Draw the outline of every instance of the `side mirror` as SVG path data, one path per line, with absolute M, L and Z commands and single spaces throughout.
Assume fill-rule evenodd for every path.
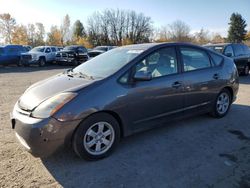
M 151 72 L 145 71 L 139 71 L 135 73 L 134 78 L 135 81 L 150 81 L 152 79 L 152 75 Z
M 231 53 L 226 53 L 225 55 L 228 57 L 232 57 L 234 55 Z

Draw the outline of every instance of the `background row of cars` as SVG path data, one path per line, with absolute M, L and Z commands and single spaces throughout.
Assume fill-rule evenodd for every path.
M 92 58 L 116 47 L 117 46 L 98 46 L 93 49 L 88 49 L 81 45 L 77 45 L 67 46 L 63 48 L 54 46 L 39 46 L 32 49 L 30 46 L 14 45 L 8 45 L 4 46 L 0 46 L 0 65 L 13 64 L 20 66 L 24 65 L 25 66 L 35 65 L 44 66 L 47 64 L 51 64 L 70 65 L 76 66 Z M 233 59 L 235 63 L 238 70 L 239 74 L 244 75 L 248 75 L 250 67 L 250 51 L 249 47 L 243 44 L 229 43 L 222 43 L 220 44 L 213 44 L 203 45 L 205 47 L 223 54 L 228 57 Z
M 115 46 L 99 46 L 93 49 L 88 50 L 84 46 L 78 45 L 67 46 L 63 48 L 58 47 L 54 46 L 39 46 L 32 49 L 28 46 L 16 45 L 7 45 L 5 46 L 0 46 L 0 65 L 8 65 L 13 64 L 19 66 L 26 66 L 35 65 L 44 66 L 48 64 L 56 64 L 65 65 L 67 64 L 76 66 L 94 57 L 111 49 L 115 48 Z

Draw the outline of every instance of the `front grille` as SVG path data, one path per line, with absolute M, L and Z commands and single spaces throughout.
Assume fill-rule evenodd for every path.
M 68 57 L 68 54 L 66 53 L 61 53 L 61 56 L 64 57 Z
M 32 56 L 30 55 L 23 55 L 21 56 L 22 60 L 28 61 L 32 59 Z

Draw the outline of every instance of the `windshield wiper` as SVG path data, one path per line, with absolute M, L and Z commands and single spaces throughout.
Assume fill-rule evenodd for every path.
M 69 69 L 67 70 L 63 73 L 67 74 L 67 76 L 71 77 L 78 76 L 80 78 L 85 78 L 89 79 L 94 80 L 94 77 L 92 76 L 90 76 L 81 72 L 74 72 L 73 69 Z
M 77 74 L 78 74 L 80 78 L 87 78 L 93 80 L 94 80 L 93 76 L 88 75 L 81 72 L 77 72 Z

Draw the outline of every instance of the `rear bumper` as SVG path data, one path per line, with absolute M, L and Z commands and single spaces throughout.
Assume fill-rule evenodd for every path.
M 26 150 L 30 152 L 33 156 L 38 157 L 46 157 L 52 154 L 57 151 L 63 146 L 70 141 L 73 132 L 77 126 L 80 122 L 79 121 L 61 122 L 53 118 L 41 119 L 34 118 L 26 115 L 21 114 L 14 109 L 11 118 L 12 127 L 15 131 L 15 134 L 18 140 Z

